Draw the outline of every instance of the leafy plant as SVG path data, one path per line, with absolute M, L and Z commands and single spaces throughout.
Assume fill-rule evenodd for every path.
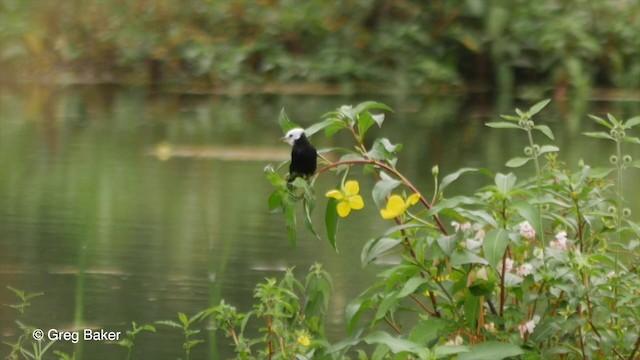
M 351 197 L 360 195 L 358 183 L 349 177 L 352 167 L 360 166 L 377 180 L 370 194 L 383 219 L 393 220 L 388 230 L 364 245 L 361 260 L 366 265 L 390 254 L 400 255 L 402 261 L 380 272 L 378 280 L 347 306 L 346 319 L 349 338 L 325 348 L 326 353 L 338 359 L 359 344 L 374 345 L 372 358 L 408 357 L 426 359 L 455 356 L 459 359 L 493 358 L 499 359 L 521 355 L 531 358 L 607 358 L 612 354 L 621 359 L 634 359 L 640 348 L 638 258 L 634 251 L 639 244 L 640 227 L 629 218 L 631 210 L 624 208 L 622 192 L 622 171 L 640 164 L 622 153 L 622 142 L 637 144 L 640 140 L 625 133 L 640 123 L 639 117 L 620 122 L 609 114 L 608 121 L 598 117 L 591 117 L 610 132 L 586 133 L 592 137 L 612 140 L 617 144 L 610 169 L 594 168 L 581 161 L 573 172 L 558 156 L 560 149 L 552 144 L 539 145 L 533 134 L 538 133 L 554 141 L 552 129 L 534 121 L 548 104 L 547 99 L 524 111 L 516 109 L 516 116 L 502 116 L 505 121 L 487 123 L 489 127 L 525 131 L 525 157 L 515 157 L 505 163 L 508 168 L 518 168 L 533 162 L 535 177 L 521 180 L 513 173 L 492 173 L 485 169 L 464 168 L 441 178 L 437 165 L 432 171 L 436 185 L 430 201 L 396 166 L 402 146 L 386 138 L 366 139 L 367 131 L 374 125 L 382 126 L 385 116 L 375 111 L 391 111 L 386 105 L 374 102 L 341 107 L 324 115 L 321 121 L 305 130 L 308 136 L 323 130 L 328 137 L 342 130 L 350 134 L 354 142 L 353 148 L 336 148 L 318 151 L 340 153 L 339 161 L 326 163 L 308 183 L 301 181 L 289 187 L 278 170 L 284 167 L 266 168 L 267 176 L 276 189 L 269 200 L 271 210 L 284 212 L 290 239 L 296 236 L 295 208 L 298 201 L 313 202 L 315 178 L 334 172 L 341 180 L 338 188 L 326 192 L 325 227 L 329 243 L 337 250 L 337 223 L 349 218 L 354 206 Z M 446 197 L 443 190 L 461 176 L 480 173 L 493 179 L 492 183 L 477 190 L 473 195 Z M 280 121 L 284 132 L 290 122 Z M 359 358 L 368 358 L 362 350 L 358 350 Z M 450 226 L 445 225 L 444 217 L 450 218 Z M 312 220 L 306 210 L 307 223 Z

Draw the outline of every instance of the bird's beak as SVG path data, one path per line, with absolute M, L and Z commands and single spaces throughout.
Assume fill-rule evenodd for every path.
M 286 136 L 284 136 L 280 138 L 281 141 L 286 142 L 287 142 L 287 140 Z

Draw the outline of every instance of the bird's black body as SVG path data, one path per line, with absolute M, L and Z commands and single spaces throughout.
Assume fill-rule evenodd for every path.
M 301 134 L 299 138 L 295 140 L 292 146 L 291 159 L 289 170 L 289 182 L 293 181 L 297 177 L 302 177 L 306 179 L 315 173 L 317 166 L 317 152 L 315 148 L 308 140 L 304 134 Z

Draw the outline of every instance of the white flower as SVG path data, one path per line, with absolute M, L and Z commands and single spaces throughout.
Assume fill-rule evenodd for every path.
M 471 227 L 471 223 L 467 222 L 461 224 L 455 221 L 451 221 L 451 226 L 453 226 L 456 232 L 460 231 L 465 232 L 471 230 L 472 226 Z
M 531 264 L 527 263 L 526 263 L 522 265 L 517 269 L 517 274 L 523 277 L 524 277 L 532 273 L 534 268 L 533 267 Z
M 466 239 L 465 241 L 466 247 L 467 249 L 472 251 L 477 249 L 481 247 L 483 243 L 483 239 L 478 240 L 470 239 Z
M 565 231 L 560 231 L 562 232 L 558 232 L 555 236 L 556 240 L 550 242 L 550 247 L 554 249 L 561 250 L 568 250 L 567 235 Z
M 534 239 L 536 234 L 535 230 L 528 221 L 525 221 L 519 224 L 519 232 L 522 237 L 528 240 L 532 240 Z
M 481 227 L 476 233 L 474 237 L 474 240 L 478 240 L 483 241 L 485 236 L 485 232 Z
M 543 260 L 544 258 L 544 250 L 541 248 L 536 247 L 533 252 L 534 257 L 540 260 Z
M 513 268 L 514 262 L 512 259 L 508 258 L 506 258 L 504 262 L 505 267 L 504 272 L 506 273 L 510 272 Z M 502 267 L 503 263 L 501 263 L 500 262 L 499 267 L 500 272 L 502 272 Z
M 491 323 L 485 323 L 484 326 L 485 330 L 486 330 L 491 333 L 495 333 L 497 331 L 493 322 L 489 322 Z
M 450 340 L 445 343 L 446 346 L 461 345 L 465 342 L 464 341 L 463 338 L 459 335 L 458 334 L 455 338 L 455 339 Z
M 524 338 L 526 334 L 530 334 L 534 332 L 536 325 L 539 321 L 540 317 L 536 314 L 533 318 L 518 325 L 518 329 L 520 333 L 521 338 L 525 339 Z

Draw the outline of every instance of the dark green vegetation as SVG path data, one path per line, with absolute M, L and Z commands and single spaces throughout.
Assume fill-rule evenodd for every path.
M 114 0 L 77 1 L 59 0 L 0 0 L 0 79 L 70 82 L 132 82 L 173 84 L 192 89 L 245 90 L 258 89 L 270 91 L 276 84 L 349 84 L 373 91 L 384 91 L 390 87 L 404 89 L 438 89 L 462 86 L 478 86 L 511 90 L 518 79 L 518 85 L 532 84 L 554 89 L 559 97 L 573 86 L 582 89 L 591 85 L 638 87 L 640 80 L 640 15 L 640 2 L 618 0 L 540 0 L 449 1 L 373 0 L 330 2 L 322 0 L 301 1 L 287 0 L 232 1 Z

